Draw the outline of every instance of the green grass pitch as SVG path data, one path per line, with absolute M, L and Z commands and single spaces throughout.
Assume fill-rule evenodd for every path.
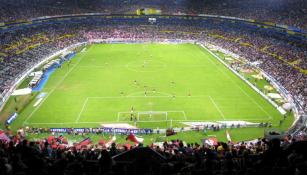
M 223 65 L 207 51 L 197 45 L 189 44 L 96 44 L 88 46 L 85 52 L 78 53 L 72 60 L 70 64 L 66 63 L 51 76 L 43 90 L 47 95 L 38 107 L 33 107 L 35 100 L 30 103 L 22 112 L 14 124 L 18 125 L 40 127 L 99 127 L 103 123 L 133 123 L 130 119 L 131 108 L 133 107 L 135 116 L 139 117 L 138 127 L 162 128 L 169 127 L 171 119 L 172 126 L 182 126 L 182 121 L 206 121 L 241 120 L 254 122 L 269 121 L 276 125 L 283 116 L 269 103 Z

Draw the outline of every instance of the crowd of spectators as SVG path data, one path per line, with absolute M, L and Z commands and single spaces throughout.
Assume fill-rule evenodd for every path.
M 307 4 L 305 0 L 213 0 L 176 0 L 172 1 L 156 0 L 149 0 L 145 1 L 139 0 L 97 0 L 87 1 L 77 0 L 73 1 L 55 0 L 6 0 L 0 4 L 0 22 L 9 22 L 22 20 L 26 20 L 37 17 L 46 16 L 61 15 L 87 13 L 129 14 L 134 14 L 137 9 L 144 8 L 154 8 L 161 9 L 163 14 L 204 14 L 228 16 L 251 19 L 264 22 L 271 22 L 283 25 L 288 25 L 305 30 L 307 29 L 306 22 Z
M 306 30 L 307 26 L 305 22 L 303 22 L 307 20 L 306 16 L 307 8 L 307 2 L 303 0 L 235 0 L 237 1 L 229 0 L 224 0 L 210 1 L 205 1 L 204 9 L 202 7 L 200 13 L 217 15 L 232 16 L 247 19 L 253 19 L 258 21 L 262 21 L 271 22 L 283 25 L 287 25 L 299 28 Z
M 0 71 L 0 93 L 6 93 L 14 83 L 22 74 L 20 74 L 24 72 L 40 62 L 44 58 L 53 53 L 70 45 L 85 40 L 81 37 L 72 35 L 76 29 L 72 29 L 62 28 L 59 26 L 56 25 L 52 26 L 44 27 L 38 30 L 34 29 L 25 29 L 6 32 L 0 34 L 0 44 L 1 42 L 0 50 L 1 54 Z M 79 34 L 81 31 L 78 31 Z
M 39 62 L 48 55 L 77 42 L 91 41 L 93 39 L 114 39 L 118 38 L 139 41 L 143 40 L 150 41 L 160 41 L 166 39 L 175 40 L 179 39 L 188 40 L 193 40 L 210 43 L 230 51 L 252 62 L 259 62 L 258 66 L 271 76 L 287 89 L 294 98 L 298 100 L 302 107 L 306 112 L 307 96 L 307 77 L 304 71 L 307 67 L 307 63 L 306 42 L 291 40 L 286 36 L 279 35 L 276 38 L 274 33 L 242 28 L 231 24 L 217 23 L 208 21 L 205 26 L 199 26 L 193 22 L 182 24 L 161 24 L 155 25 L 145 24 L 111 23 L 105 24 L 104 22 L 100 23 L 96 21 L 92 22 L 88 21 L 84 23 L 74 23 L 47 25 L 36 28 L 28 28 L 0 33 L 0 40 L 1 59 L 0 70 L 0 93 L 6 92 L 23 72 Z
M 307 75 L 300 70 L 307 70 L 307 62 L 306 43 L 299 41 L 290 40 L 287 36 L 280 36 L 276 37 L 274 33 L 242 28 L 224 24 L 208 22 L 205 27 L 194 24 L 164 24 L 154 25 L 146 24 L 138 25 L 122 23 L 111 23 L 107 24 L 88 21 L 84 23 L 73 23 L 46 25 L 13 30 L 6 32 L 0 32 L 0 94 L 7 92 L 16 80 L 24 71 L 28 70 L 47 56 L 59 50 L 79 42 L 90 41 L 94 39 L 114 39 L 118 38 L 139 41 L 159 41 L 167 39 L 174 40 L 194 40 L 204 43 L 210 43 L 230 51 L 252 62 L 260 62 L 258 66 L 270 75 L 286 88 L 294 98 L 299 100 L 306 113 L 307 95 Z M 171 142 L 165 142 L 160 146 L 152 144 L 148 147 L 156 154 L 162 155 L 166 162 L 159 162 L 159 171 L 152 169 L 140 171 L 153 174 L 259 174 L 263 173 L 278 174 L 306 174 L 306 155 L 305 142 L 297 142 L 297 138 L 306 138 L 306 127 L 301 125 L 295 133 L 295 138 L 289 137 L 281 142 L 280 140 L 258 140 L 254 142 L 226 143 L 220 143 L 212 146 L 195 143 L 184 144 L 181 140 L 175 140 Z M 140 150 L 133 154 L 144 151 L 141 145 L 129 147 L 114 143 L 110 146 L 92 144 L 85 148 L 79 149 L 75 147 L 52 147 L 48 139 L 35 142 L 31 142 L 22 137 L 9 142 L 0 142 L 0 174 L 123 174 L 137 174 L 135 162 L 130 162 L 124 166 L 111 158 L 130 150 Z M 305 29 L 307 25 L 301 22 L 306 20 L 303 14 L 306 6 L 305 1 L 297 0 L 290 1 L 284 0 L 280 1 L 286 4 L 292 4 L 286 7 L 280 6 L 270 9 L 276 0 L 271 0 L 268 6 L 262 8 L 263 0 L 257 2 L 250 0 L 244 2 L 244 8 L 235 8 L 236 3 L 228 0 L 218 5 L 215 11 L 211 5 L 203 9 L 198 7 L 196 12 L 253 18 L 266 19 L 300 27 Z M 116 9 L 99 10 L 89 5 L 89 9 L 75 8 L 76 4 L 52 1 L 41 6 L 34 6 L 26 0 L 27 8 L 19 7 L 12 0 L 0 5 L 0 21 L 9 21 L 40 16 L 90 12 L 116 12 Z M 179 6 L 175 8 L 175 13 L 179 12 L 186 13 L 194 12 L 194 5 L 187 12 Z M 124 169 L 134 167 L 134 172 Z M 255 7 L 257 13 L 252 13 Z M 163 10 L 169 8 L 164 6 Z M 31 0 L 37 2 L 41 1 Z
M 0 34 L 0 49 L 3 57 L 0 63 L 0 92 L 7 90 L 22 73 L 27 70 L 47 56 L 72 44 L 97 39 L 114 39 L 118 38 L 137 41 L 159 41 L 167 39 L 172 40 L 194 40 L 213 44 L 237 54 L 252 62 L 258 61 L 261 68 L 279 82 L 296 98 L 302 100 L 306 112 L 307 83 L 307 76 L 296 68 L 306 69 L 306 45 L 294 41 L 290 42 L 288 37 L 274 37 L 274 34 L 236 27 L 226 24 L 206 23 L 206 27 L 191 23 L 185 24 L 160 24 L 154 25 L 148 24 L 136 25 L 132 23 L 103 23 L 87 21 L 83 23 L 68 23 L 45 25 L 14 30 Z M 306 171 L 303 167 L 306 159 L 295 151 L 287 153 L 278 146 L 273 149 L 278 152 L 272 153 L 269 144 L 259 140 L 259 142 L 246 144 L 219 143 L 219 145 L 208 147 L 197 144 L 189 144 L 182 146 L 182 142 L 166 143 L 162 146 L 150 146 L 157 152 L 164 156 L 171 165 L 162 170 L 173 174 L 178 173 L 189 174 L 257 174 L 265 172 L 294 174 L 295 170 L 298 174 Z M 125 171 L 105 160 L 111 161 L 111 156 L 127 151 L 127 147 L 114 144 L 111 148 L 100 147 L 95 144 L 84 150 L 77 150 L 73 147 L 60 149 L 53 149 L 48 142 L 29 142 L 25 140 L 18 143 L 1 143 L 1 167 L 9 174 L 46 174 L 51 173 L 62 174 L 70 174 L 81 173 L 90 174 L 105 173 L 111 171 L 116 174 L 116 170 Z M 306 127 L 302 126 L 295 134 L 295 138 L 306 137 Z M 275 162 L 267 162 L 266 154 L 272 155 Z M 89 172 L 89 166 L 96 166 L 96 173 Z M 286 145 L 296 139 L 288 139 L 282 143 Z M 295 67 L 289 63 L 294 61 L 298 62 Z M 280 172 L 279 167 L 285 171 Z M 32 156 L 28 157 L 30 152 Z M 108 165 L 107 169 L 104 164 Z
M 297 99 L 302 102 L 304 110 L 306 110 L 307 85 L 306 87 L 307 78 L 306 74 L 295 67 L 296 66 L 302 70 L 306 70 L 307 63 L 305 59 L 306 57 L 306 45 L 300 46 L 290 44 L 290 42 L 285 39 L 277 39 L 268 33 L 260 33 L 256 31 L 253 32 L 241 30 L 235 30 L 226 32 L 224 29 L 214 29 L 212 33 L 208 33 L 204 36 L 204 40 L 212 44 L 213 44 L 237 54 L 245 58 L 251 62 L 259 62 L 259 67 L 273 77 L 289 91 Z
M 134 144 L 129 143 L 125 144 L 117 144 L 113 142 L 108 145 L 104 143 L 90 143 L 80 147 L 76 146 L 66 146 L 67 142 L 63 136 L 53 137 L 35 141 L 28 141 L 23 135 L 8 142 L 0 141 L 0 175 L 31 175 L 38 174 L 42 175 L 47 174 L 85 175 L 108 174 L 193 174 L 240 174 L 253 175 L 265 173 L 272 174 L 302 175 L 307 173 L 306 165 L 307 161 L 306 156 L 306 141 L 298 141 L 293 138 L 289 137 L 283 140 L 275 139 L 259 139 L 248 142 L 241 142 L 235 143 L 231 142 L 201 143 L 186 143 L 180 140 L 174 140 L 167 142 L 157 143 L 153 143 L 147 146 L 140 143 Z M 54 141 L 59 145 L 54 147 Z

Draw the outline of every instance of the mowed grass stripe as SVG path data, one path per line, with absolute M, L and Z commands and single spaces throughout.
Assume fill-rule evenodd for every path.
M 122 111 L 129 111 L 133 105 L 138 110 L 145 110 L 150 109 L 160 111 L 164 109 L 171 109 L 185 112 L 188 120 L 222 120 L 219 110 L 223 113 L 225 120 L 230 119 L 267 120 L 268 114 L 273 117 L 272 121 L 278 121 L 281 116 L 272 106 L 220 63 L 209 53 L 195 45 L 189 44 L 167 45 L 163 44 L 98 44 L 93 46 L 86 53 L 84 57 L 61 83 L 57 84 L 63 75 L 63 71 L 68 68 L 66 64 L 52 75 L 46 87 L 49 90 L 58 85 L 39 108 L 26 109 L 21 115 L 23 119 L 29 116 L 30 112 L 36 111 L 31 118 L 26 121 L 30 123 L 64 123 L 93 122 L 92 127 L 97 126 L 96 122 L 111 122 L 117 120 L 117 112 Z M 264 109 L 262 110 L 248 97 L 239 89 L 241 88 Z M 210 95 L 213 98 L 219 109 L 216 108 L 209 98 Z M 148 97 L 140 98 L 144 96 L 145 89 L 149 92 Z M 134 70 L 127 69 L 126 65 L 130 65 Z M 105 97 L 115 98 L 112 100 L 104 100 Z M 90 98 L 84 106 L 85 99 Z M 101 99 L 93 99 L 96 97 L 104 97 Z M 131 96 L 128 101 L 125 96 Z M 165 94 L 157 94 L 162 91 Z M 133 83 L 135 79 L 138 83 Z M 162 97 L 167 94 L 167 98 Z M 267 111 L 267 115 L 263 110 Z

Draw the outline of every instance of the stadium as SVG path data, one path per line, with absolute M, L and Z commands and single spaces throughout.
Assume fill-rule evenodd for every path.
M 82 175 L 113 174 L 257 174 L 263 173 L 284 174 L 306 174 L 307 101 L 307 2 L 303 0 L 118 0 L 4 0 L 0 4 L 0 174 L 78 174 Z

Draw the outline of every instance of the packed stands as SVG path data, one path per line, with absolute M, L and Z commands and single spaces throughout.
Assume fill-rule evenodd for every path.
M 290 130 L 288 136 L 282 140 L 264 138 L 249 142 L 227 143 L 219 142 L 213 145 L 202 143 L 187 143 L 177 140 L 144 146 L 140 143 L 123 145 L 118 144 L 113 140 L 95 143 L 85 136 L 83 140 L 73 145 L 69 144 L 66 136 L 50 136 L 45 139 L 35 141 L 29 141 L 26 133 L 32 134 L 46 132 L 39 128 L 30 128 L 25 132 L 21 129 L 15 134 L 0 130 L 0 174 L 6 175 L 59 174 L 170 174 L 256 174 L 294 174 L 299 175 L 307 173 L 306 167 L 306 116 L 302 116 Z M 307 42 L 305 38 L 270 29 L 217 19 L 208 19 L 204 22 L 182 19 L 172 18 L 157 20 L 157 24 L 150 24 L 145 20 L 118 17 L 110 18 L 103 18 L 98 15 L 93 17 L 64 21 L 54 19 L 37 25 L 21 26 L 0 29 L 0 94 L 5 94 L 24 73 L 48 56 L 73 44 L 84 42 L 90 42 L 96 39 L 119 39 L 135 41 L 192 40 L 201 43 L 209 43 L 235 53 L 252 63 L 259 62 L 259 68 L 271 76 L 282 85 L 299 104 L 303 114 L 307 112 Z M 123 2 L 119 0 L 68 1 L 58 0 L 8 0 L 0 4 L 0 27 L 17 21 L 46 16 L 62 15 L 86 13 L 133 13 L 137 8 L 152 7 L 162 9 L 163 14 L 206 14 L 231 16 L 287 25 L 306 30 L 306 0 L 239 0 L 193 1 L 193 4 L 187 5 L 188 1 L 182 0 L 168 1 L 164 3 L 160 1 L 151 1 L 130 0 Z M 147 155 L 146 159 L 141 155 Z
M 263 22 L 274 23 L 281 25 L 284 25 L 305 30 L 307 29 L 306 23 L 307 19 L 306 15 L 307 11 L 307 2 L 303 0 L 213 0 L 192 0 L 176 0 L 172 1 L 158 0 L 131 0 L 127 1 L 121 0 L 102 0 L 85 1 L 77 0 L 73 1 L 55 0 L 30 0 L 26 1 L 16 0 L 6 0 L 0 4 L 0 22 L 10 22 L 30 19 L 44 16 L 65 15 L 71 14 L 90 13 L 121 14 L 133 14 L 137 9 L 146 8 L 150 8 L 161 9 L 163 14 L 205 14 L 226 16 L 230 16 L 239 18 L 250 19 Z
M 0 79 L 1 85 L 0 92 L 7 90 L 17 78 L 21 76 L 20 73 L 32 67 L 44 58 L 49 55 L 56 51 L 80 40 L 83 38 L 72 38 L 73 34 L 72 31 L 64 31 L 60 29 L 60 26 L 53 26 L 51 27 L 44 28 L 37 30 L 33 29 L 23 30 L 18 30 L 6 32 L 1 34 L 1 44 L 0 49 L 4 56 L 0 65 L 1 67 L 1 72 Z M 42 33 L 42 31 L 48 31 L 49 34 Z M 58 29 L 58 32 L 54 31 Z
M 306 70 L 307 66 L 306 57 L 306 41 L 270 30 L 254 28 L 229 22 L 225 22 L 217 20 L 207 20 L 206 23 L 201 23 L 191 20 L 168 20 L 159 22 L 154 25 L 150 25 L 146 22 L 136 23 L 132 20 L 128 20 L 121 22 L 115 20 L 103 20 L 94 18 L 90 20 L 67 23 L 61 23 L 50 25 L 46 24 L 39 27 L 29 27 L 3 32 L 0 34 L 1 42 L 1 49 L 2 57 L 0 79 L 1 87 L 0 92 L 2 93 L 11 87 L 17 78 L 26 70 L 32 67 L 48 55 L 75 43 L 89 41 L 93 39 L 98 39 L 119 38 L 133 40 L 158 41 L 164 39 L 174 39 L 192 40 L 210 43 L 235 53 L 252 62 L 259 61 L 259 67 L 270 75 L 289 91 L 294 98 L 298 100 L 303 110 L 306 111 L 307 81 Z
M 35 141 L 27 141 L 25 133 L 21 128 L 16 136 L 0 131 L 1 140 L 0 143 L 0 172 L 4 175 L 13 175 L 18 174 L 29 175 L 38 174 L 42 175 L 47 174 L 87 175 L 116 174 L 188 174 L 192 175 L 205 174 L 244 174 L 253 175 L 265 173 L 283 175 L 301 175 L 306 174 L 306 145 L 306 141 L 301 141 L 289 136 L 285 140 L 271 139 L 258 139 L 253 141 L 236 143 L 230 142 L 226 143 L 222 142 L 186 143 L 181 140 L 173 140 L 168 142 L 156 143 L 146 146 L 137 142 L 133 143 L 131 138 L 133 135 L 128 136 L 127 144 L 122 145 L 117 143 L 113 140 L 107 141 L 92 142 L 88 137 L 72 146 L 68 146 L 69 140 L 62 135 L 56 136 L 51 135 L 44 139 Z

